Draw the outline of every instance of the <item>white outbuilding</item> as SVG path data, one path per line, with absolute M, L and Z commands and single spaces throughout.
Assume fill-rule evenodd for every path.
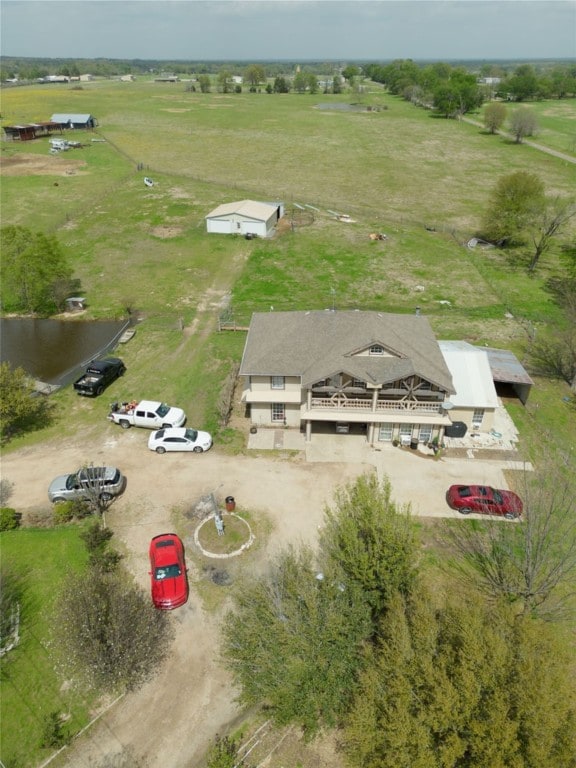
M 247 237 L 254 236 L 265 238 L 272 235 L 277 223 L 284 213 L 283 205 L 279 203 L 268 203 L 249 200 L 241 201 L 223 204 L 217 207 L 205 217 L 208 233 L 231 234 L 239 234 Z

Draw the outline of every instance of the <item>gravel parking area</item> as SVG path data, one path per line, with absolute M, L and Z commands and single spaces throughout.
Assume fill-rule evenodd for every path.
M 150 537 L 174 528 L 174 510 L 187 511 L 203 496 L 214 493 L 220 504 L 228 494 L 234 496 L 240 508 L 249 509 L 253 517 L 264 516 L 271 531 L 252 556 L 261 568 L 275 552 L 290 543 L 315 543 L 326 505 L 332 502 L 334 490 L 368 471 L 390 479 L 393 497 L 398 504 L 410 504 L 414 515 L 428 517 L 460 517 L 446 506 L 445 491 L 451 483 L 470 482 L 506 487 L 503 461 L 443 456 L 435 459 L 430 452 L 382 445 L 378 450 L 367 445 L 363 437 L 351 435 L 315 435 L 307 446 L 298 431 L 260 430 L 249 438 L 249 455 L 228 456 L 214 449 L 205 454 L 156 454 L 147 449 L 148 430 L 134 429 L 126 431 L 110 424 L 78 438 L 25 448 L 3 457 L 2 475 L 14 485 L 10 505 L 27 515 L 51 508 L 47 498 L 47 486 L 56 475 L 72 471 L 85 463 L 119 466 L 129 479 L 125 494 L 106 512 L 106 522 L 114 530 L 116 544 L 124 554 L 123 562 L 139 585 L 149 590 L 147 550 Z M 188 604 L 173 612 L 174 640 L 167 662 L 149 684 L 123 698 L 107 711 L 53 763 L 79 768 L 117 764 L 128 755 L 146 768 L 188 768 L 199 763 L 216 734 L 225 732 L 240 715 L 228 673 L 218 664 L 219 614 L 206 612 L 193 584 L 202 576 L 192 566 L 189 573 L 192 588 Z M 188 552 L 193 548 L 193 522 L 181 532 Z

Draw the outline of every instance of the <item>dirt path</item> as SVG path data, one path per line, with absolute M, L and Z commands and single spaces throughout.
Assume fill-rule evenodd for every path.
M 570 155 L 565 154 L 546 146 L 527 140 L 523 139 L 522 144 L 533 148 L 573 164 L 576 164 L 576 158 Z M 484 123 L 465 117 L 460 117 L 461 120 L 475 126 L 485 129 Z M 515 141 L 515 137 L 511 134 L 502 130 L 498 130 L 494 133 L 512 141 Z
M 18 510 L 32 512 L 47 507 L 46 487 L 56 475 L 73 470 L 85 461 L 119 466 L 129 479 L 126 492 L 106 514 L 107 523 L 114 531 L 116 544 L 125 554 L 124 563 L 140 586 L 148 591 L 147 547 L 151 536 L 174 528 L 174 510 L 186 510 L 196 499 L 214 491 L 220 500 L 232 494 L 240 507 L 246 508 L 272 528 L 267 540 L 249 555 L 257 566 L 263 566 L 270 555 L 289 542 L 315 542 L 325 504 L 331 502 L 334 489 L 366 470 L 366 465 L 333 463 L 308 464 L 303 461 L 224 456 L 215 449 L 204 455 L 188 454 L 157 455 L 147 449 L 148 431 L 133 429 L 126 432 L 110 424 L 101 431 L 59 444 L 27 448 L 3 457 L 3 476 L 15 485 L 11 501 Z M 190 568 L 191 596 L 187 605 L 171 614 L 174 624 L 175 637 L 167 662 L 153 681 L 119 701 L 52 763 L 79 768 L 96 768 L 111 764 L 122 753 L 140 761 L 137 765 L 149 768 L 187 768 L 198 765 L 215 735 L 226 731 L 226 726 L 239 715 L 229 677 L 218 663 L 218 616 L 205 612 L 193 584 L 201 575 Z M 179 527 L 188 552 L 193 549 L 193 523 Z

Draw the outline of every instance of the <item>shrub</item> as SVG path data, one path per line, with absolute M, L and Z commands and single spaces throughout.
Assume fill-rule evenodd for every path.
M 40 746 L 45 747 L 59 747 L 66 743 L 66 737 L 62 727 L 62 719 L 59 713 L 54 711 L 46 715 L 41 736 Z
M 0 508 L 0 531 L 4 531 L 16 529 L 20 526 L 21 518 L 21 513 L 16 512 L 16 510 L 6 507 Z
M 53 511 L 53 521 L 55 525 L 67 523 L 75 519 L 82 519 L 91 514 L 91 511 L 89 505 L 86 501 L 78 499 L 72 499 L 55 505 Z

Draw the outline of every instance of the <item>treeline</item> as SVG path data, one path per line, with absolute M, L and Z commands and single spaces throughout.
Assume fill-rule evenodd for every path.
M 255 65 L 263 69 L 267 78 L 271 78 L 291 72 L 303 71 L 323 75 L 340 71 L 346 64 L 335 61 L 329 62 L 295 62 L 286 61 L 249 63 L 245 61 L 209 61 L 149 60 L 133 59 L 127 60 L 102 58 L 90 59 L 29 58 L 2 56 L 0 60 L 0 76 L 2 81 L 15 78 L 22 80 L 34 80 L 51 75 L 59 75 L 73 77 L 88 73 L 98 77 L 113 77 L 127 74 L 142 75 L 164 72 L 169 72 L 179 75 L 218 75 L 223 69 L 241 77 L 248 68 Z
M 374 81 L 385 85 L 389 92 L 412 101 L 434 104 L 440 91 L 450 90 L 456 93 L 473 84 L 479 87 L 484 101 L 494 97 L 519 102 L 555 98 L 560 99 L 576 96 L 576 62 L 562 63 L 540 68 L 532 64 L 521 64 L 511 69 L 498 65 L 486 64 L 474 71 L 462 66 L 454 66 L 441 62 L 422 65 L 410 59 L 404 59 L 385 64 L 365 64 L 362 69 L 364 75 Z
M 27 58 L 4 56 L 0 58 L 0 79 L 4 82 L 8 80 L 32 81 L 52 75 L 75 77 L 89 73 L 97 77 L 111 77 L 125 75 L 147 75 L 164 72 L 187 76 L 218 76 L 224 72 L 247 78 L 256 70 L 262 75 L 261 83 L 278 77 L 312 75 L 326 80 L 341 77 L 351 85 L 366 79 L 382 84 L 392 93 L 425 104 L 449 100 L 456 93 L 458 100 L 469 106 L 466 111 L 494 97 L 520 102 L 539 99 L 576 97 L 576 65 L 575 61 L 505 62 L 417 62 L 411 59 L 401 59 L 388 62 L 294 61 L 249 62 L 243 61 L 203 61 L 120 59 Z M 354 81 L 348 76 L 355 73 Z

